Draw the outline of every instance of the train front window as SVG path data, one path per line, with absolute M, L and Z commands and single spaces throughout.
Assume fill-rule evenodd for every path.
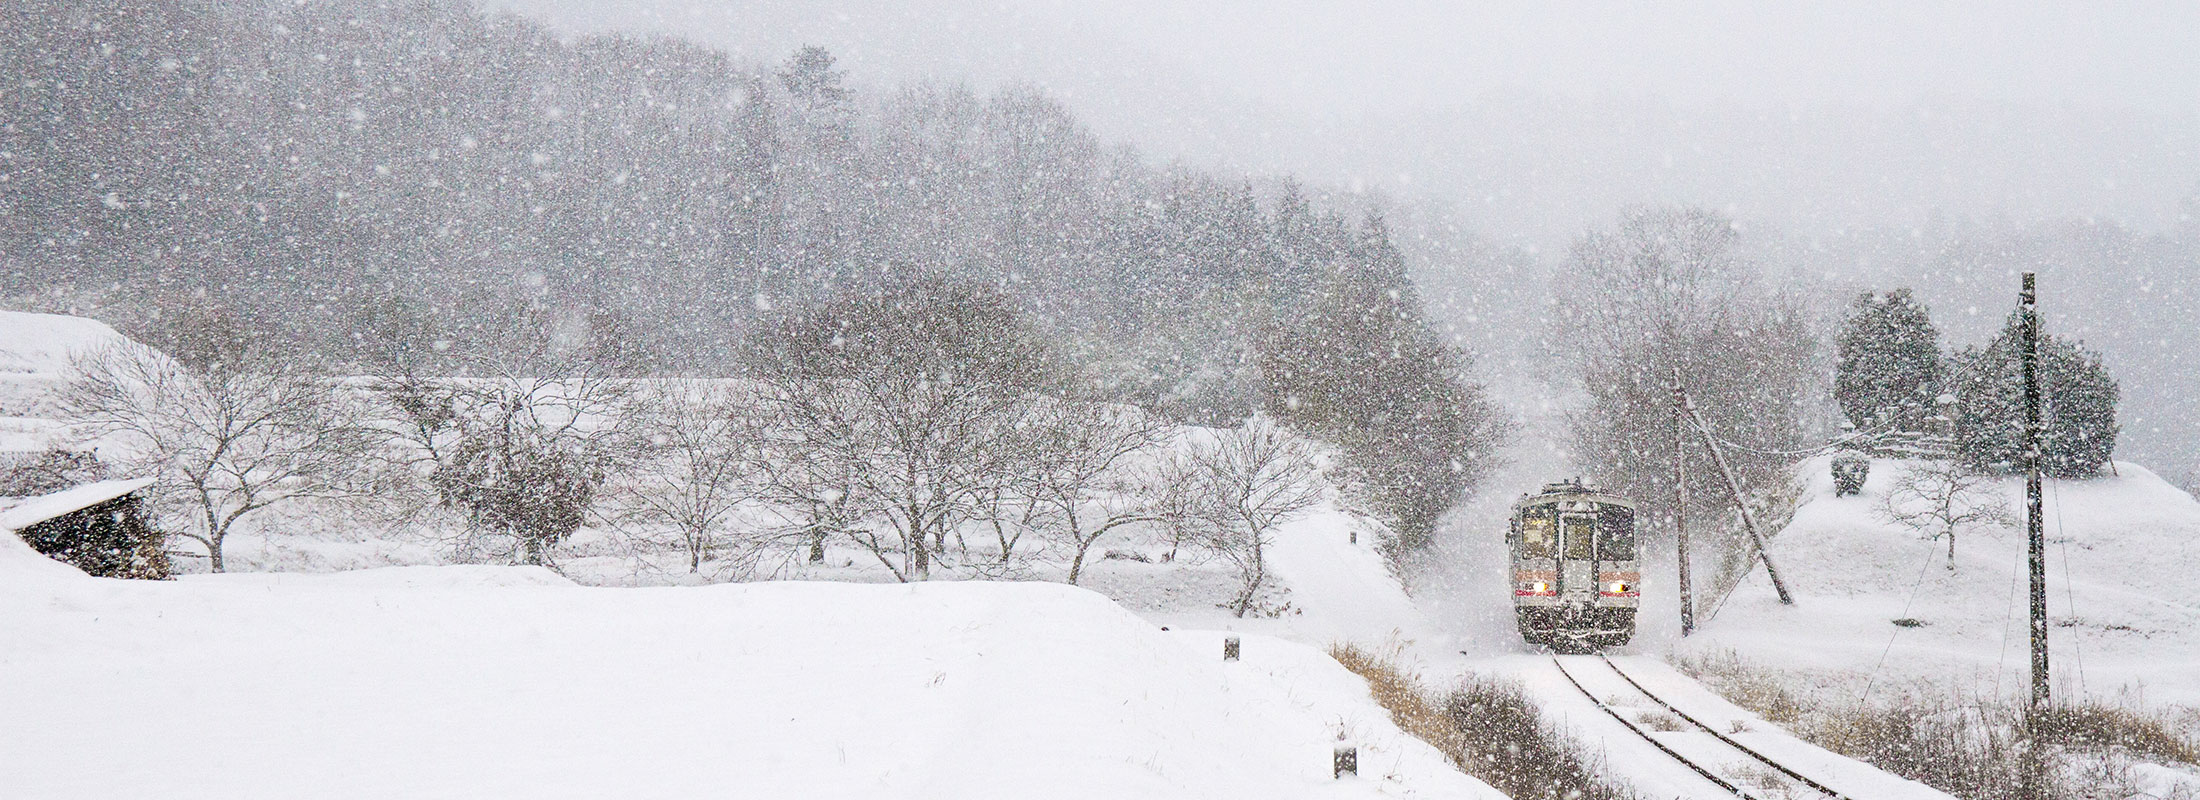
M 1569 516 L 1564 519 L 1564 558 L 1571 560 L 1585 560 L 1594 558 L 1595 528 L 1595 518 L 1587 516 Z
M 1524 558 L 1551 558 L 1553 553 L 1555 536 L 1554 521 L 1550 512 L 1544 509 L 1531 509 L 1524 513 L 1520 523 L 1519 544 L 1520 556 Z
M 1623 508 L 1607 508 L 1601 516 L 1600 524 L 1602 540 L 1599 546 L 1600 559 L 1621 561 L 1637 559 L 1637 541 L 1633 511 Z

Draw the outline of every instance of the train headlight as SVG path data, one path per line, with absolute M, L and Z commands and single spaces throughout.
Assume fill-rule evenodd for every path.
M 1533 591 L 1538 594 L 1548 593 L 1550 591 L 1548 582 L 1537 581 L 1533 583 Z
M 1620 581 L 1616 581 L 1609 584 L 1609 592 L 1612 594 L 1624 594 L 1628 592 L 1631 587 L 1626 582 Z

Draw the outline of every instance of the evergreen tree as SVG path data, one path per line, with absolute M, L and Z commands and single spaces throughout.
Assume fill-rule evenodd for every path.
M 2111 459 L 2119 429 L 2115 414 L 2121 391 L 2098 354 L 2061 337 L 2042 334 L 2039 345 L 2042 441 L 2041 468 L 2048 477 L 2072 479 L 2092 477 Z M 1956 436 L 1959 457 L 1971 468 L 2010 473 L 2023 469 L 2025 396 L 2020 359 L 2022 312 L 2012 315 L 2000 336 L 1985 348 L 1969 347 L 1956 356 L 1959 372 Z
M 1928 309 L 1906 287 L 1882 294 L 1867 292 L 1856 298 L 1837 343 L 1835 397 L 1844 415 L 1860 430 L 1877 428 L 1883 420 L 1902 431 L 1920 431 L 1941 390 L 1939 333 L 1930 320 Z

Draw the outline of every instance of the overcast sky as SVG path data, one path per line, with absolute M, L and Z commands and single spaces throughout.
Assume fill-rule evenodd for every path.
M 500 4 L 572 32 L 615 29 L 678 33 L 759 61 L 775 61 L 805 42 L 828 46 L 862 83 L 880 85 L 918 78 L 1037 82 L 1067 100 L 1108 139 L 1133 143 L 1159 160 L 1173 159 L 1450 200 L 1490 236 L 1550 244 L 1632 202 L 1694 202 L 1806 232 L 1851 226 L 1914 223 L 1935 212 L 2023 222 L 2044 217 L 2105 216 L 2148 229 L 2175 224 L 2181 201 L 2200 188 L 2200 3 L 1567 3 L 1064 2 L 621 0 L 502 0 Z

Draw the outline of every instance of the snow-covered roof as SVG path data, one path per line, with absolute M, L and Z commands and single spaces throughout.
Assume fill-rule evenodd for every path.
M 0 512 L 0 529 L 17 530 L 118 498 L 152 485 L 155 479 L 101 480 L 30 499 Z

